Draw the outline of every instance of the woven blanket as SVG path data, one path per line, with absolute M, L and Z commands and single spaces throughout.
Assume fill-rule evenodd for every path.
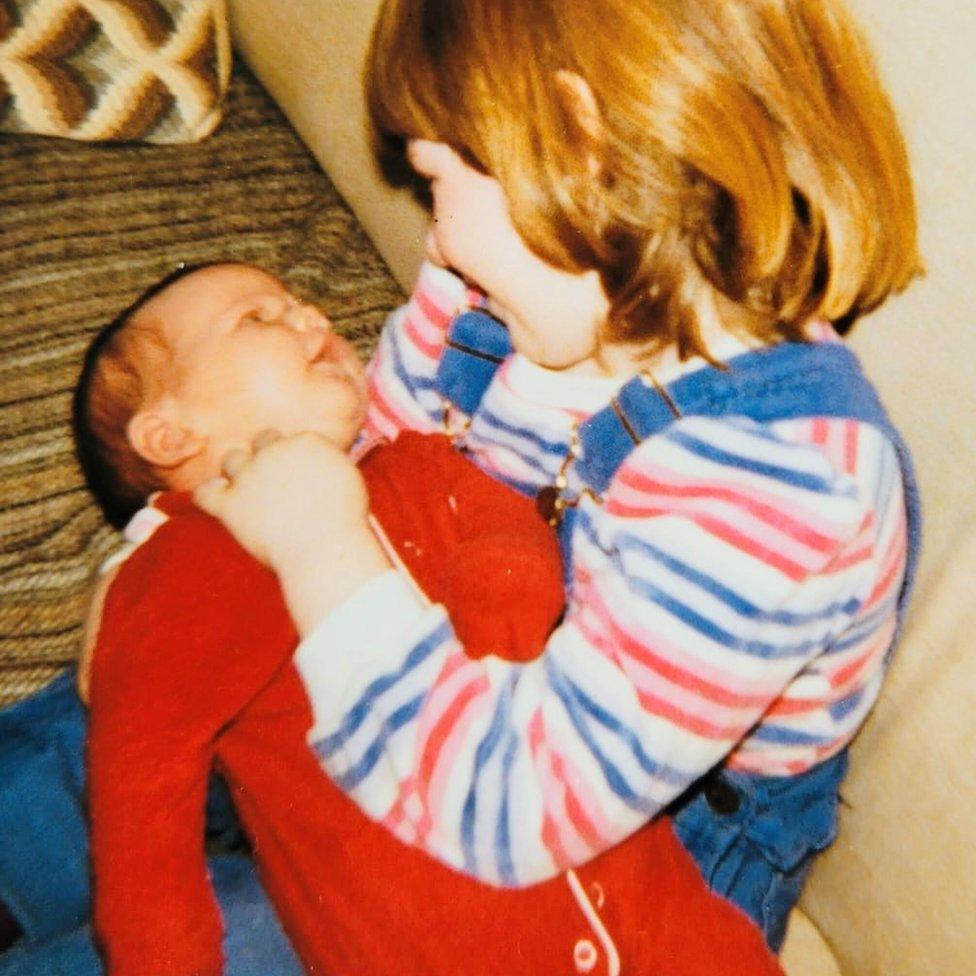
M 177 146 L 93 145 L 40 137 L 0 136 L 0 706 L 36 689 L 75 658 L 93 569 L 117 546 L 117 536 L 105 523 L 86 490 L 74 458 L 69 421 L 71 393 L 87 343 L 98 328 L 177 264 L 227 259 L 253 261 L 281 275 L 306 298 L 319 302 L 366 356 L 387 311 L 402 299 L 399 289 L 346 206 L 272 102 L 245 69 L 239 68 L 232 79 L 223 126 L 204 143 Z

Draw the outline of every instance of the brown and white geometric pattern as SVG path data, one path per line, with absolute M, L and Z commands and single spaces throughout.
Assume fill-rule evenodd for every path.
M 231 52 L 225 0 L 0 0 L 0 131 L 27 132 L 89 141 L 130 140 L 165 143 L 198 141 L 210 133 L 221 120 L 221 103 L 230 78 Z

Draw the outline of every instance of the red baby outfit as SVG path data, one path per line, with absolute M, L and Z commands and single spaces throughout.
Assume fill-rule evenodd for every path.
M 226 777 L 253 845 L 263 882 L 309 973 L 364 976 L 614 973 L 762 976 L 781 972 L 755 926 L 733 906 L 710 893 L 666 820 L 660 820 L 577 871 L 521 891 L 487 887 L 402 844 L 363 814 L 323 773 L 305 739 L 312 720 L 305 692 L 290 659 L 297 640 L 274 575 L 249 557 L 223 528 L 180 495 L 164 495 L 157 504 L 170 518 L 122 564 L 106 598 L 92 672 L 89 750 L 96 927 L 112 976 L 205 976 L 222 973 L 219 912 L 208 883 L 203 846 L 203 813 L 208 773 L 214 764 Z M 364 462 L 373 512 L 423 588 L 469 624 L 476 645 L 488 651 L 503 637 L 454 603 L 494 597 L 486 577 L 518 578 L 520 602 L 528 585 L 543 606 L 561 586 L 558 550 L 553 562 L 520 497 L 493 482 L 458 455 L 424 439 L 404 438 Z M 551 606 L 536 614 L 537 650 L 554 621 Z M 482 528 L 488 556 L 478 561 L 477 527 Z M 473 565 L 481 567 L 472 590 L 465 589 Z

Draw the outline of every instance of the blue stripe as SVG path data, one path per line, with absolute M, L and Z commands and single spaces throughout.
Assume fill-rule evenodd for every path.
M 738 636 L 726 630 L 646 580 L 631 578 L 629 582 L 631 591 L 662 609 L 703 636 L 729 650 L 743 653 L 765 660 L 776 660 L 805 657 L 816 651 L 822 650 L 823 635 L 793 644 L 773 644 Z
M 842 632 L 825 650 L 825 654 L 834 655 L 845 652 L 869 639 L 886 623 L 895 617 L 897 609 L 897 593 L 892 593 L 889 597 L 876 606 L 870 613 L 854 621 L 849 628 Z
M 813 474 L 739 455 L 723 449 L 690 434 L 673 424 L 662 436 L 698 457 L 738 470 L 746 471 L 786 483 L 792 486 L 819 493 L 835 495 L 848 493 L 839 493 L 835 478 L 828 480 Z
M 477 452 L 480 446 L 496 451 L 500 448 L 519 459 L 533 470 L 541 472 L 545 476 L 541 480 L 541 484 L 548 484 L 551 478 L 545 470 L 539 466 L 538 457 L 525 454 L 509 444 L 500 443 L 483 439 L 476 430 L 472 429 L 467 441 L 468 448 L 473 452 Z M 507 484 L 520 492 L 530 497 L 535 497 L 540 487 L 540 482 L 527 482 L 512 478 L 505 478 L 497 471 L 484 467 L 493 479 Z
M 502 739 L 503 734 L 508 722 L 508 714 L 511 703 L 513 685 L 517 678 L 517 674 L 513 673 L 498 699 L 492 721 L 486 733 L 476 748 L 472 781 L 462 810 L 461 838 L 465 864 L 465 871 L 472 876 L 478 876 L 475 842 L 475 825 L 477 809 L 477 793 L 479 780 L 484 770 Z
M 542 437 L 532 429 L 522 426 L 515 426 L 504 421 L 496 414 L 483 406 L 478 410 L 477 417 L 479 422 L 483 422 L 493 430 L 503 433 L 509 437 L 526 442 L 540 453 L 561 459 L 565 457 L 568 445 L 563 441 L 551 441 Z
M 468 453 L 467 458 L 495 481 L 506 485 L 521 494 L 534 498 L 539 489 L 538 483 L 522 481 L 518 479 L 507 477 L 496 471 L 487 467 L 483 461 L 475 453 Z M 473 451 L 478 446 L 476 438 L 470 438 L 467 446 Z M 498 445 L 490 445 L 494 448 Z
M 827 620 L 838 613 L 853 615 L 860 605 L 860 600 L 852 598 L 846 601 L 833 603 L 822 609 L 804 614 L 782 610 L 764 610 L 720 582 L 716 578 L 705 574 L 635 535 L 620 533 L 616 543 L 619 552 L 633 551 L 645 556 L 718 600 L 740 615 L 749 619 L 761 619 L 783 625 L 792 626 Z M 578 516 L 582 529 L 593 546 L 600 547 L 591 515 L 581 509 Z
M 409 391 L 427 391 L 436 390 L 436 383 L 435 379 L 411 373 L 405 365 L 400 347 L 401 343 L 400 337 L 395 333 L 391 333 L 391 356 L 393 364 L 393 370 L 400 383 Z M 408 344 L 404 337 L 403 343 Z
M 750 740 L 782 745 L 809 746 L 820 746 L 829 744 L 834 741 L 833 737 L 823 737 L 782 726 L 765 724 L 757 727 L 749 736 Z
M 511 774 L 520 741 L 514 734 L 510 733 L 502 764 L 503 791 L 496 832 L 495 856 L 502 884 L 513 887 L 517 885 L 517 877 L 512 856 L 511 845 L 510 818 Z
M 379 733 L 357 762 L 344 773 L 336 777 L 335 781 L 339 788 L 348 793 L 357 787 L 369 774 L 386 751 L 389 739 L 401 728 L 412 720 L 418 715 L 426 696 L 425 691 L 411 701 L 406 703 L 391 713 L 383 723 Z M 315 750 L 320 758 L 325 758 L 316 745 Z
M 427 660 L 452 634 L 450 622 L 445 620 L 440 623 L 436 629 L 414 647 L 399 670 L 384 675 L 371 682 L 359 699 L 347 712 L 337 730 L 314 744 L 315 751 L 322 759 L 327 759 L 337 750 L 343 747 L 362 724 L 366 717 L 376 706 L 377 700 L 387 691 L 401 682 L 409 673 Z
M 630 787 L 625 778 L 612 762 L 604 755 L 588 728 L 581 705 L 577 700 L 575 687 L 567 680 L 560 678 L 550 658 L 546 658 L 545 663 L 551 686 L 564 707 L 579 735 L 600 767 L 609 786 L 615 795 L 628 806 L 647 816 L 653 816 L 659 809 L 658 805 L 639 795 Z
M 638 737 L 633 731 L 586 694 L 579 686 L 569 681 L 574 697 L 592 718 L 625 742 L 644 772 L 652 777 L 679 788 L 687 786 L 690 780 L 687 774 L 673 767 L 655 760 L 646 754 Z
M 865 689 L 861 687 L 845 698 L 831 704 L 828 710 L 832 718 L 836 721 L 841 721 L 860 706 L 864 697 Z

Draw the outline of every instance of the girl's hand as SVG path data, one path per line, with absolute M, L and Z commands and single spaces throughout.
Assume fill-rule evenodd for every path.
M 283 438 L 271 431 L 256 437 L 252 451 L 234 451 L 223 460 L 224 478 L 204 484 L 195 492 L 197 505 L 221 521 L 247 551 L 278 573 L 294 621 L 303 635 L 355 590 L 389 568 L 389 562 L 368 524 L 368 495 L 361 474 L 343 450 L 317 434 L 305 433 Z
M 241 545 L 260 561 L 277 570 L 292 560 L 295 553 L 305 550 L 310 539 L 326 526 L 333 532 L 347 526 L 365 524 L 367 513 L 366 489 L 361 476 L 344 451 L 316 434 L 304 433 L 285 438 L 269 430 L 259 435 L 253 443 L 251 451 L 239 450 L 228 453 L 221 466 L 225 477 L 204 484 L 195 492 L 195 501 L 203 509 L 223 522 Z

